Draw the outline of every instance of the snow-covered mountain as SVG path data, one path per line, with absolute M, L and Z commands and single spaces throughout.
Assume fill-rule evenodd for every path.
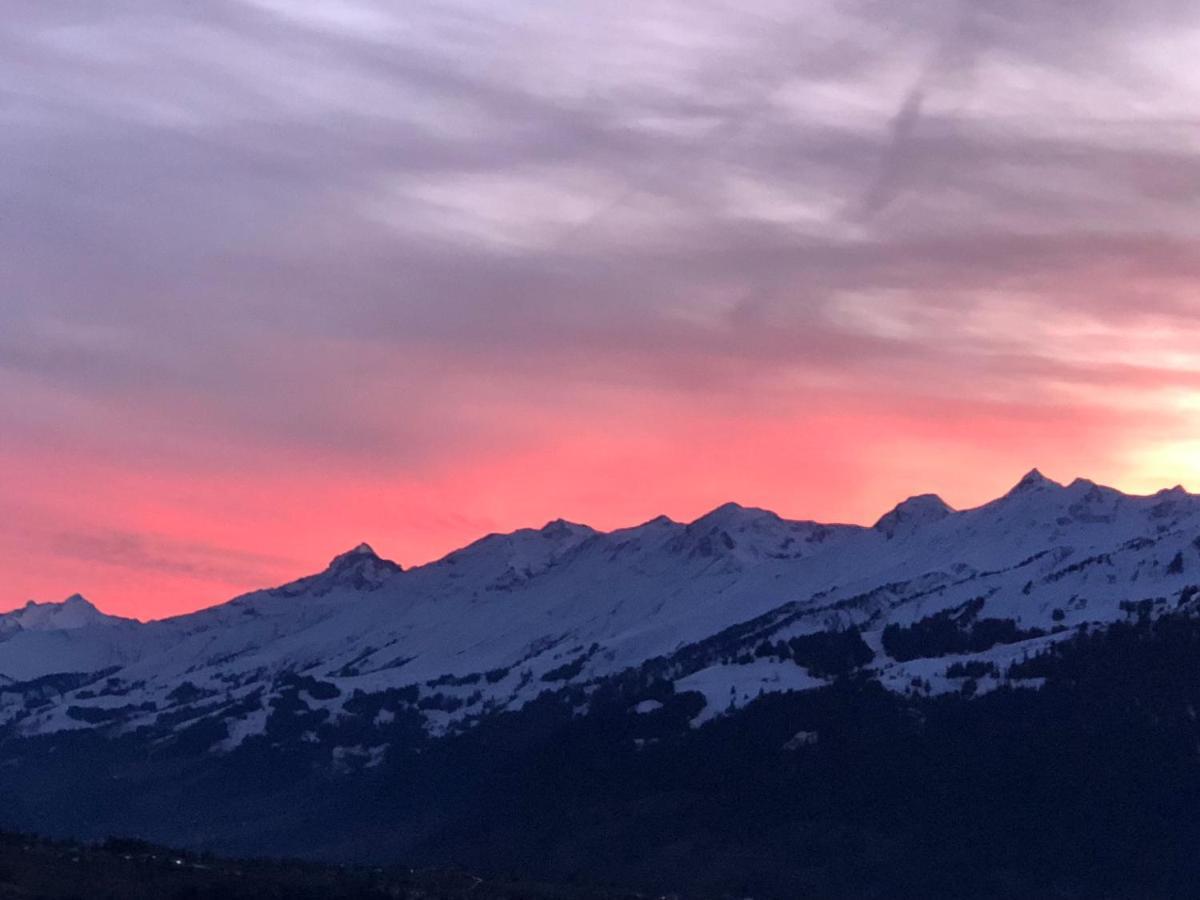
M 0 684 L 20 682 L 46 674 L 65 671 L 89 672 L 109 667 L 124 659 L 125 648 L 135 647 L 140 623 L 102 613 L 81 595 L 77 594 L 60 603 L 39 603 L 30 601 L 23 607 L 0 616 L 0 657 L 3 661 L 0 671 Z
M 38 603 L 31 600 L 22 608 L 0 616 L 0 635 L 12 635 L 19 631 L 68 631 L 97 625 L 110 624 L 124 620 L 103 614 L 83 596 L 76 594 L 60 603 Z
M 829 683 L 837 667 L 822 661 L 836 645 L 893 691 L 934 693 L 960 689 L 967 671 L 981 693 L 1007 680 L 1007 665 L 1089 626 L 1192 603 L 1200 578 L 1200 498 L 1176 487 L 1151 496 L 1131 496 L 1082 480 L 1063 486 L 1033 471 L 1001 498 L 975 509 L 956 511 L 932 494 L 905 500 L 870 528 L 785 520 L 768 511 L 727 504 L 686 525 L 663 518 L 607 533 L 564 521 L 482 539 L 432 564 L 407 570 L 378 556 L 365 544 L 335 558 L 324 572 L 188 615 L 145 624 L 106 616 L 78 596 L 59 604 L 32 604 L 0 617 L 0 723 L 20 737 L 81 729 L 170 735 L 204 720 L 221 723 L 212 752 L 225 752 L 270 731 L 285 705 L 336 723 L 360 715 L 364 697 L 375 697 L 379 727 L 397 714 L 412 713 L 433 736 L 459 730 L 501 711 L 519 709 L 545 691 L 593 690 L 621 673 L 646 669 L 705 699 L 696 726 L 744 704 L 764 692 L 804 690 Z M 367 764 L 386 748 L 384 730 L 365 729 L 350 748 L 331 748 L 335 759 L 351 751 Z

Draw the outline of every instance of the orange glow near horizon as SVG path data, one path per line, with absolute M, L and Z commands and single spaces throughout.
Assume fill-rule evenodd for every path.
M 223 602 L 239 593 L 284 582 L 318 570 L 335 554 L 365 540 L 381 554 L 408 566 L 428 562 L 490 532 L 538 526 L 558 516 L 606 530 L 636 524 L 662 513 L 685 522 L 728 500 L 769 508 L 786 517 L 869 524 L 897 502 L 914 493 L 935 492 L 960 509 L 997 497 L 1033 465 L 1063 481 L 1082 475 L 1128 490 L 1149 492 L 1179 478 L 1189 460 L 1185 452 L 1128 449 L 1120 443 L 1121 424 L 1099 416 L 1025 409 L 976 416 L 964 411 L 921 417 L 867 410 L 793 418 L 712 415 L 654 428 L 652 411 L 604 426 L 577 422 L 555 440 L 445 461 L 414 473 L 377 466 L 360 471 L 313 465 L 238 473 L 154 472 L 72 457 L 71 453 L 7 458 L 7 469 L 22 486 L 23 541 L 7 540 L 0 552 L 0 570 L 7 572 L 0 608 L 17 607 L 27 599 L 58 600 L 77 590 L 109 613 L 155 619 Z
M 347 16 L 337 3 L 157 4 L 151 17 L 117 4 L 9 3 L 4 27 L 20 53 L 0 54 L 0 83 L 21 83 L 0 101 L 0 610 L 81 592 L 106 611 L 144 618 L 183 613 L 318 570 L 334 555 L 364 540 L 407 567 L 434 559 L 483 535 L 568 518 L 609 530 L 665 514 L 684 521 L 731 500 L 788 516 L 869 524 L 909 494 L 935 492 L 960 509 L 997 497 L 1033 466 L 1062 482 L 1083 477 L 1135 493 L 1200 481 L 1200 240 L 1194 100 L 1199 79 L 1179 36 L 1197 34 L 1197 4 L 1105 4 L 1102 15 L 1080 15 L 1073 4 L 763 4 L 750 16 L 733 3 L 574 4 L 360 3 Z
M 768 508 L 786 517 L 869 524 L 909 494 L 932 492 L 961 509 L 998 497 L 1032 466 L 1061 481 L 1084 477 L 1138 494 L 1193 480 L 1200 457 L 1190 426 L 1199 403 L 1176 349 L 1192 341 L 1192 330 L 1131 326 L 1123 336 L 1059 317 L 1030 328 L 1030 311 L 1018 306 L 942 326 L 1000 341 L 947 359 L 896 359 L 879 372 L 756 367 L 731 359 L 662 358 L 663 372 L 641 371 L 621 382 L 621 355 L 610 348 L 559 380 L 569 363 L 556 357 L 496 377 L 468 366 L 439 376 L 436 404 L 394 405 L 395 387 L 416 371 L 439 372 L 436 353 L 410 354 L 403 369 L 385 349 L 324 342 L 303 348 L 315 371 L 337 375 L 310 390 L 305 374 L 275 376 L 318 421 L 295 440 L 285 419 L 282 436 L 223 422 L 199 400 L 165 391 L 93 406 L 48 391 L 20 397 L 32 411 L 55 410 L 49 425 L 8 434 L 0 452 L 5 479 L 0 484 L 0 610 L 81 592 L 108 613 L 154 619 L 221 603 L 233 596 L 316 572 L 335 554 L 363 541 L 406 567 L 431 561 L 488 533 L 540 525 L 559 516 L 609 531 L 665 514 L 686 522 L 727 501 Z M 1147 367 L 1157 352 L 1167 368 Z M 1018 353 L 1018 375 L 1005 354 Z M 1038 371 L 1057 352 L 1054 369 Z

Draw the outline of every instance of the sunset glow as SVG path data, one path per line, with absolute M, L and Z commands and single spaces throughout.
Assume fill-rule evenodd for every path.
M 361 540 L 406 566 L 431 560 L 484 534 L 565 518 L 611 529 L 665 514 L 686 521 L 730 499 L 797 518 L 869 523 L 910 494 L 934 491 L 959 508 L 992 500 L 1033 466 L 1064 482 L 1079 476 L 1144 494 L 1179 483 L 1200 490 L 1200 145 L 1194 65 L 1200 20 L 1195 4 L 927 4 L 921 12 L 872 3 L 757 4 L 664 0 L 633 8 L 595 4 L 311 2 L 165 3 L 151 16 L 129 4 L 16 2 L 4 17 L 0 130 L 0 610 L 81 591 L 106 611 L 143 618 L 173 615 L 311 572 Z

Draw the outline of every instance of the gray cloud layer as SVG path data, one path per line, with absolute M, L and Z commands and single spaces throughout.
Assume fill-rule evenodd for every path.
M 487 406 L 519 393 L 548 408 L 579 403 L 579 386 L 631 389 L 705 403 L 758 385 L 799 405 L 818 394 L 894 392 L 897 401 L 974 395 L 1001 403 L 1066 402 L 1059 389 L 1136 376 L 1151 384 L 1191 383 L 1193 358 L 1161 372 L 1164 321 L 1189 340 L 1196 327 L 1198 153 L 1200 14 L 1193 2 L 779 2 L 662 1 L 634 4 L 251 0 L 13 2 L 0 23 L 0 403 L 14 441 L 64 428 L 83 442 L 177 459 L 193 451 L 211 461 L 214 442 L 257 450 L 423 461 L 463 444 L 500 440 L 508 427 Z M 1117 328 L 1133 335 L 1130 353 L 1112 355 L 1102 336 Z

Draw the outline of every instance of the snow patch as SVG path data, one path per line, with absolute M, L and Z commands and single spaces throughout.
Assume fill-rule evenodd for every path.
M 810 675 L 807 670 L 790 662 L 783 662 L 767 659 L 758 659 L 745 665 L 731 664 L 720 664 L 706 668 L 676 681 L 676 693 L 699 692 L 705 697 L 705 707 L 692 721 L 693 726 L 698 726 L 724 713 L 734 711 L 748 704 L 762 694 L 770 692 L 810 690 L 828 685 L 827 680 Z

